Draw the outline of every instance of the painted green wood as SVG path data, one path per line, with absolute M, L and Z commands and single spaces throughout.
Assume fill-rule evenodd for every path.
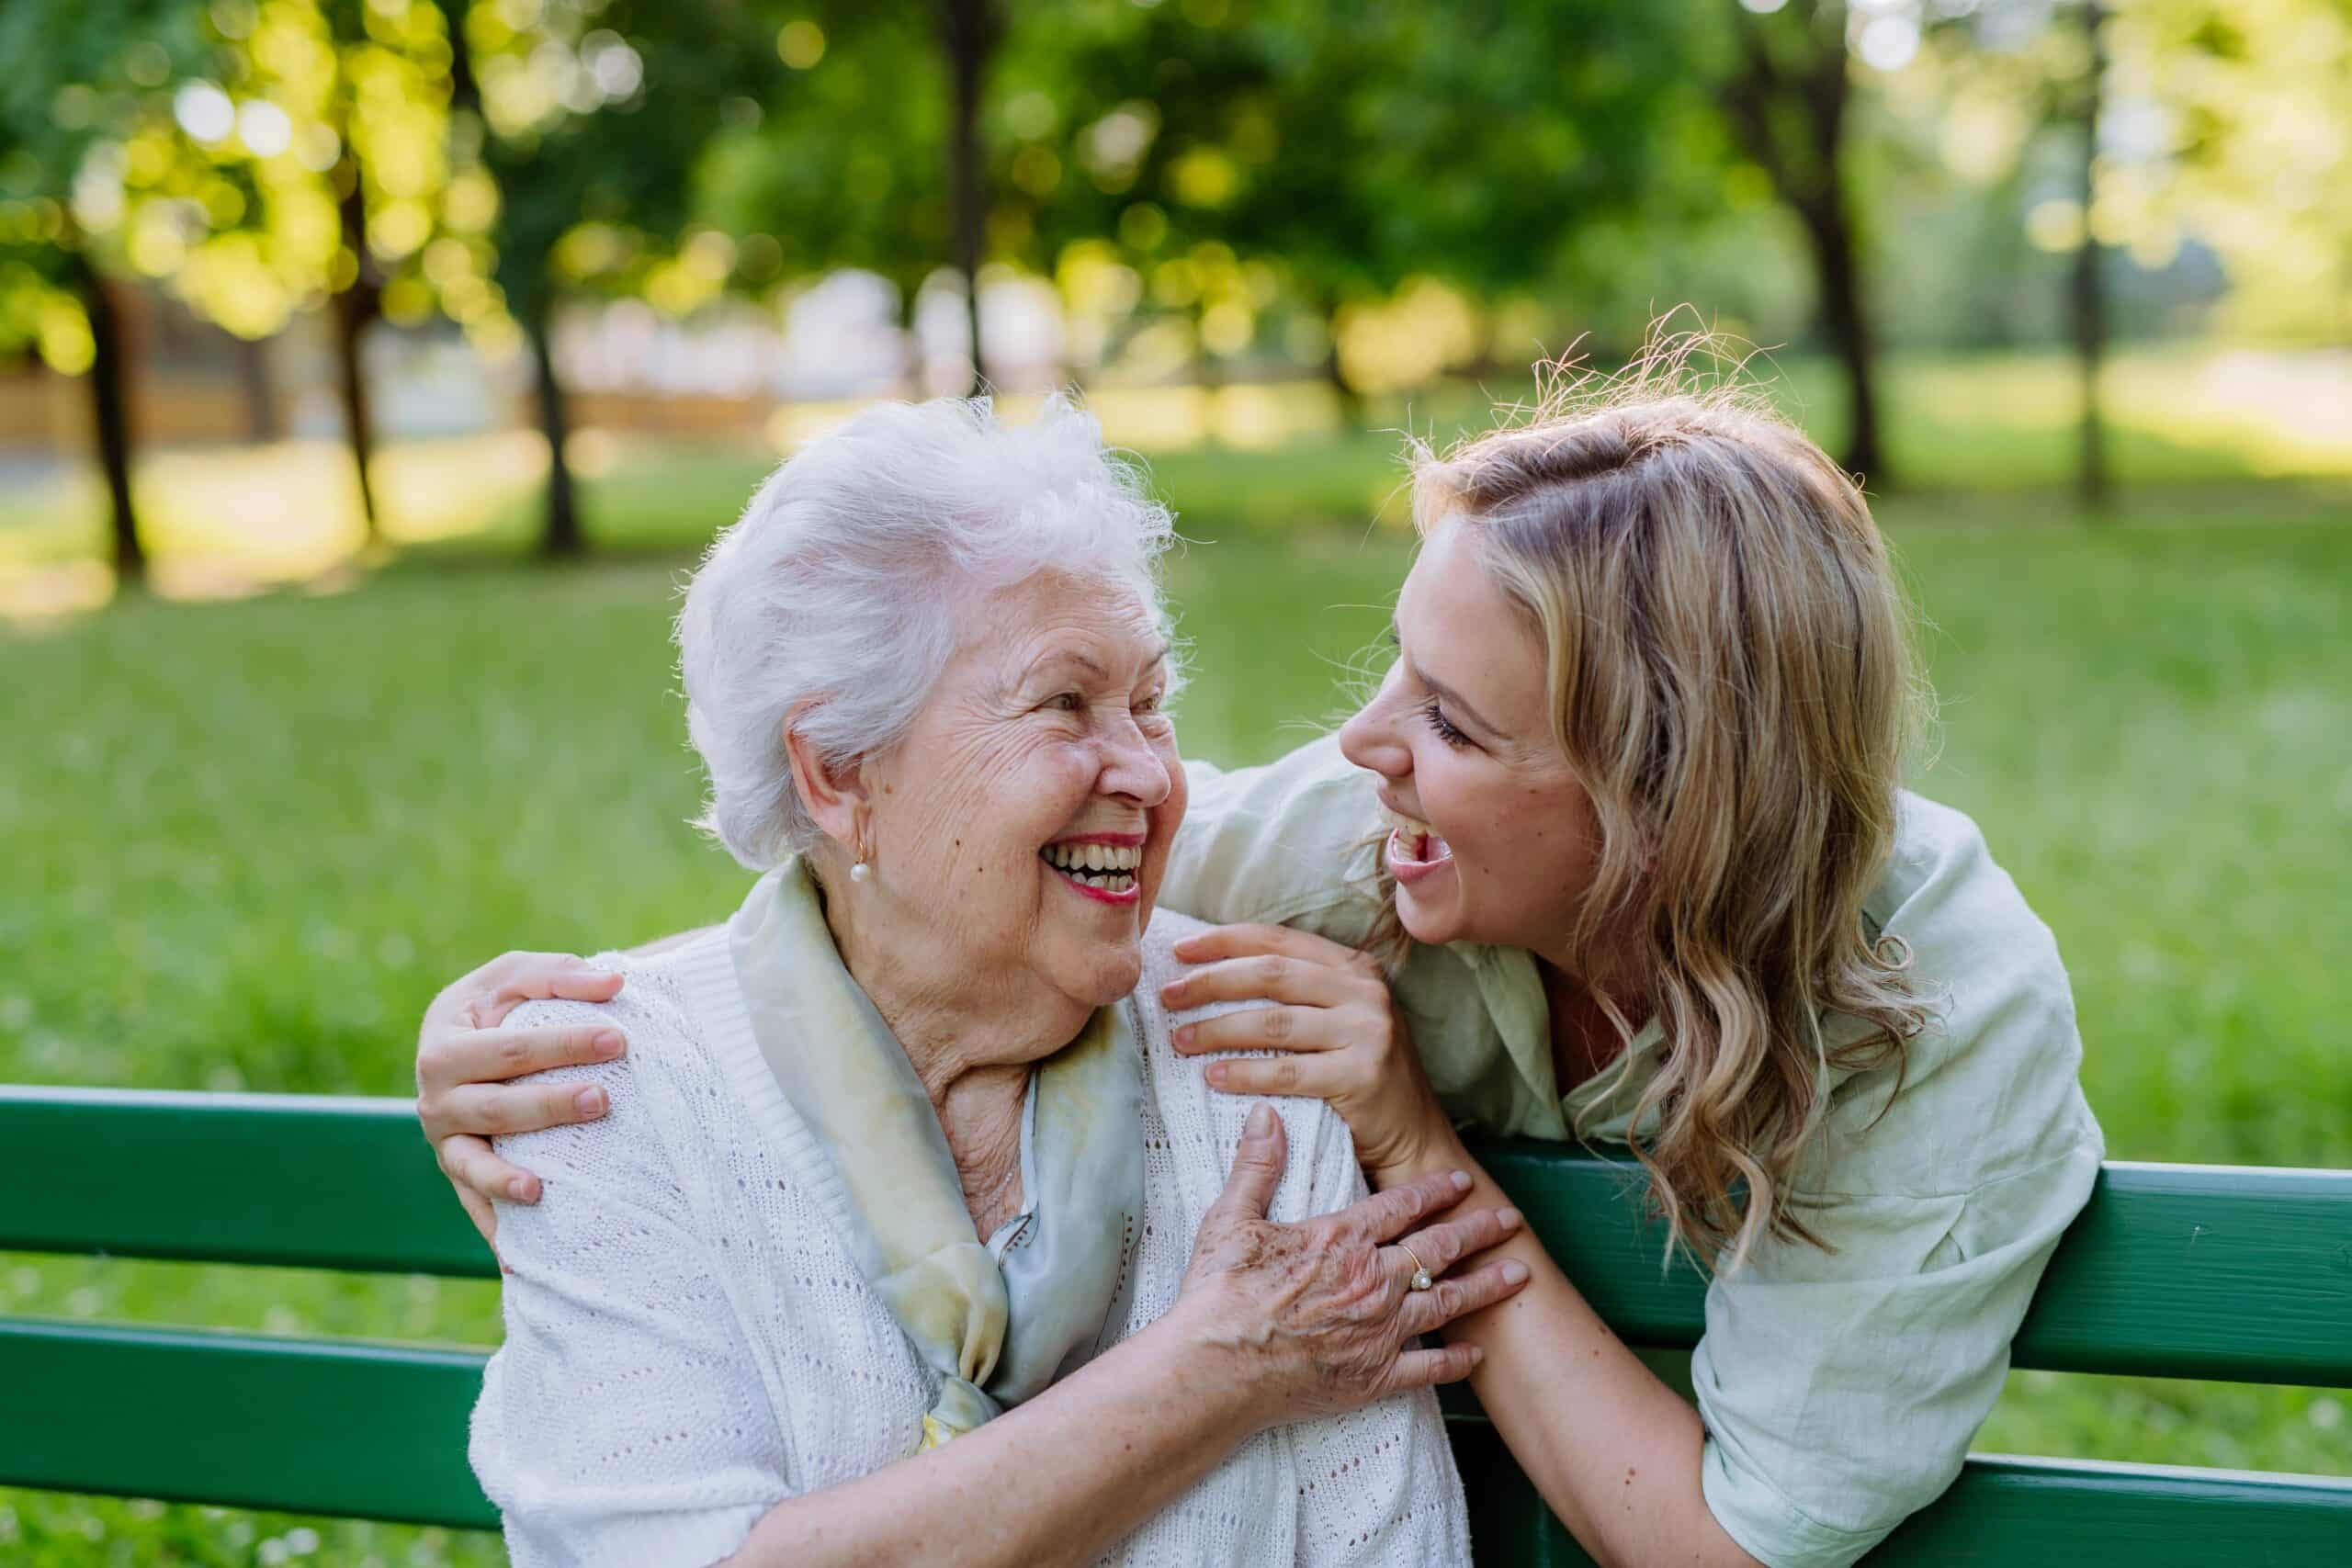
M 475 1352 L 0 1319 L 0 1483 L 492 1529 L 498 1518 L 465 1464 L 466 1425 L 484 1359 Z M 2135 1568 L 2243 1568 L 2340 1561 L 2352 1535 L 2352 1481 L 2012 1460 L 1973 1460 L 1949 1495 L 1903 1529 L 1871 1562 L 1911 1568 L 2130 1561 Z M 1479 1561 L 1557 1568 L 1588 1561 L 1553 1519 L 1485 1421 L 1456 1419 L 1450 1427 L 1471 1500 Z
M 1970 1459 L 1961 1477 L 1942 1498 L 1905 1524 L 1866 1562 L 1874 1568 L 2069 1568 L 2114 1562 L 2143 1568 L 2312 1568 L 2352 1556 L 2352 1480 L 2008 1458 Z M 1478 1562 L 1558 1568 L 1589 1568 L 1591 1561 L 1550 1514 L 1489 1425 L 1473 1420 L 1452 1426 L 1455 1453 L 1472 1504 L 1473 1548 Z
M 2030 1369 L 2352 1387 L 2352 1172 L 2109 1163 L 2084 1214 L 2063 1238 L 2012 1349 L 2016 1365 Z M 1663 1233 L 1642 1216 L 1638 1171 L 1628 1162 L 1525 1141 L 1483 1145 L 1479 1156 L 1526 1213 L 1536 1233 L 1600 1313 L 1630 1344 L 1688 1348 L 1703 1330 L 1703 1280 L 1686 1262 L 1661 1269 Z
M 0 1248 L 492 1277 L 494 1266 L 441 1179 L 405 1100 L 0 1088 Z M 2352 1387 L 2352 1173 L 2114 1164 L 2059 1251 L 2014 1348 L 2020 1367 Z M 1685 1263 L 1661 1269 L 1661 1235 L 1642 1218 L 1638 1174 L 1628 1162 L 1538 1143 L 1493 1143 L 1480 1150 L 1555 1255 L 1620 1334 L 1637 1346 L 1688 1348 L 1702 1330 L 1702 1281 Z
M 481 1493 L 466 1460 L 469 1413 L 479 1393 L 483 1355 L 474 1351 L 0 1319 L 0 1484 L 477 1528 L 496 1528 L 499 1516 Z
M 467 1277 L 496 1277 L 495 1262 L 453 1198 L 417 1126 L 412 1100 L 393 1099 L 215 1094 L 0 1086 L 0 1249 L 283 1265 Z

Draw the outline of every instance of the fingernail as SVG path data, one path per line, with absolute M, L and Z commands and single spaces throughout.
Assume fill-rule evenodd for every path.
M 1475 1367 L 1482 1362 L 1484 1358 L 1483 1348 L 1475 1345 L 1466 1348 L 1469 1353 L 1468 1358 L 1470 1364 Z
M 1227 1066 L 1224 1062 L 1211 1063 L 1204 1070 L 1204 1077 L 1212 1087 L 1221 1087 L 1225 1084 L 1227 1077 Z
M 1505 1208 L 1498 1212 L 1498 1222 L 1504 1230 L 1508 1231 L 1517 1229 L 1522 1222 L 1522 1215 L 1514 1208 Z
M 625 1048 L 625 1038 L 616 1032 L 606 1031 L 599 1033 L 594 1037 L 593 1043 L 594 1054 L 601 1058 L 610 1058 L 619 1055 Z
M 1194 1026 L 1189 1024 L 1181 1026 L 1174 1032 L 1173 1038 L 1174 1043 L 1180 1048 L 1189 1047 L 1194 1036 Z
M 605 1093 L 601 1088 L 592 1086 L 582 1090 L 575 1096 L 574 1105 L 584 1115 L 593 1116 L 601 1114 L 605 1108 Z
M 532 1201 L 532 1184 L 529 1179 L 525 1177 L 517 1177 L 510 1179 L 508 1189 L 510 1198 L 516 1201 L 528 1202 Z
M 1515 1259 L 1508 1259 L 1501 1266 L 1500 1273 L 1506 1283 L 1515 1286 L 1524 1282 L 1530 1274 L 1524 1264 Z
M 1273 1122 L 1273 1112 L 1268 1105 L 1261 1102 L 1252 1108 L 1247 1120 L 1245 1131 L 1252 1137 L 1262 1138 L 1271 1133 Z
M 1457 1170 L 1451 1173 L 1450 1179 L 1454 1189 L 1459 1192 L 1467 1192 L 1474 1184 L 1473 1178 L 1466 1172 Z

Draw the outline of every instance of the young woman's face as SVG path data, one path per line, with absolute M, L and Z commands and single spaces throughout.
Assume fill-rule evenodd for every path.
M 1432 529 L 1400 593 L 1393 628 L 1398 654 L 1377 694 L 1341 730 L 1341 749 L 1349 760 L 1380 776 L 1379 794 L 1392 818 L 1385 855 L 1396 881 L 1397 909 L 1405 931 L 1421 943 L 1473 942 L 1525 947 L 1545 956 L 1558 955 L 1598 855 L 1599 828 L 1589 799 L 1553 739 L 1546 691 L 1546 658 L 1540 635 L 1524 612 L 1499 590 L 1478 558 L 1476 523 L 1448 517 Z

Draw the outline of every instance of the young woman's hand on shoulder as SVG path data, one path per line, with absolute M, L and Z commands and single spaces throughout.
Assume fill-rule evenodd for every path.
M 1177 959 L 1196 966 L 1162 988 L 1161 1002 L 1173 1013 L 1218 1002 L 1260 1001 L 1271 1004 L 1183 1024 L 1173 1032 L 1174 1048 L 1187 1055 L 1249 1050 L 1276 1051 L 1277 1055 L 1213 1062 L 1204 1070 L 1210 1087 L 1230 1094 L 1309 1096 L 1329 1101 L 1349 1125 L 1360 1159 L 1379 1187 L 1382 1176 L 1411 1175 L 1426 1168 L 1430 1148 L 1450 1143 L 1453 1130 L 1422 1070 L 1407 1025 L 1379 964 L 1368 954 L 1310 933 L 1277 925 L 1238 923 L 1184 938 L 1172 949 Z
M 612 1059 L 627 1048 L 619 1031 L 608 1027 L 505 1028 L 506 1016 L 526 1000 L 609 1001 L 622 988 L 622 976 L 571 954 L 512 952 L 454 981 L 435 998 L 421 1024 L 416 1064 L 418 1117 L 443 1170 L 484 1240 L 495 1247 L 494 1199 L 527 1204 L 538 1201 L 541 1188 L 537 1176 L 497 1156 L 490 1138 L 595 1119 L 605 1111 L 602 1090 L 560 1085 L 521 1085 L 508 1081 L 549 1069 Z

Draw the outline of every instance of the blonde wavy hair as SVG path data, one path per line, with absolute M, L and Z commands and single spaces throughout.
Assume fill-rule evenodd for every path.
M 1413 520 L 1424 536 L 1445 516 L 1474 523 L 1484 563 L 1543 638 L 1555 738 L 1590 798 L 1601 830 L 1597 871 L 1568 936 L 1581 975 L 1638 976 L 1632 991 L 1595 998 L 1627 1046 L 1643 1014 L 1661 1023 L 1663 1065 L 1640 1099 L 1634 1147 L 1675 1246 L 1733 1269 L 1767 1235 L 1824 1246 L 1792 1208 L 1792 1176 L 1824 1113 L 1826 1070 L 1895 1066 L 1925 1021 L 1898 942 L 1875 942 L 1862 914 L 1894 840 L 1898 777 L 1928 707 L 1909 644 L 1908 619 L 1883 538 L 1855 482 L 1734 376 L 1698 385 L 1689 364 L 1711 341 L 1694 338 L 1656 349 L 1631 371 L 1601 379 L 1554 371 L 1541 405 L 1515 423 L 1413 461 Z M 1861 1038 L 1833 1049 L 1822 1024 L 1833 1011 L 1862 1023 Z

